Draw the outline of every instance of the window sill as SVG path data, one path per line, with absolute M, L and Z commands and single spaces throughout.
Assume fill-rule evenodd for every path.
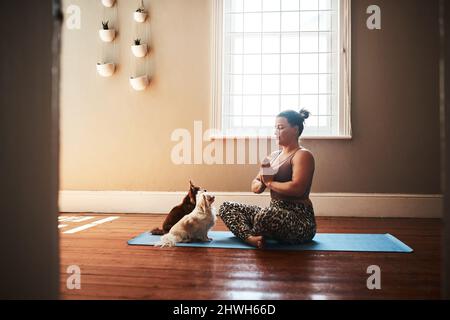
M 225 135 L 212 135 L 208 137 L 209 142 L 210 141 L 219 140 L 249 140 L 253 139 L 270 140 L 275 140 L 277 139 L 273 136 L 245 136 Z M 302 137 L 299 139 L 305 141 L 310 140 L 352 140 L 352 136 L 348 135 L 343 135 L 341 136 L 308 136 Z

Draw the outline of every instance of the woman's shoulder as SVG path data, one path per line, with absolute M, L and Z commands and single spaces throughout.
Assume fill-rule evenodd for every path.
M 314 156 L 312 152 L 310 150 L 303 147 L 301 147 L 296 153 L 294 156 L 294 158 L 301 159 L 310 159 L 314 160 Z
M 309 149 L 302 147 L 300 147 L 299 151 L 308 153 L 312 155 L 312 153 Z

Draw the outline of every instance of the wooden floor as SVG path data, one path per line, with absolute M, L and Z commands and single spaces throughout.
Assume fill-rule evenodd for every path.
M 89 214 L 94 219 L 78 223 L 63 223 L 69 226 L 60 229 L 61 271 L 60 287 L 62 299 L 436 299 L 440 298 L 441 220 L 419 219 L 385 219 L 317 218 L 318 232 L 355 233 L 391 233 L 413 248 L 415 252 L 411 254 L 324 252 L 301 251 L 293 252 L 250 250 L 192 248 L 157 248 L 146 246 L 128 246 L 126 241 L 141 233 L 159 225 L 164 219 L 164 215 L 114 215 L 120 218 L 73 234 L 62 233 L 75 227 L 113 215 Z M 381 269 L 381 290 L 367 290 L 366 283 L 368 276 L 367 267 L 371 265 L 378 265 Z M 81 290 L 67 290 L 66 283 L 69 276 L 66 268 L 71 265 L 78 265 L 81 270 Z M 215 230 L 227 230 L 219 218 Z M 82 216 L 85 214 L 70 214 L 65 216 Z

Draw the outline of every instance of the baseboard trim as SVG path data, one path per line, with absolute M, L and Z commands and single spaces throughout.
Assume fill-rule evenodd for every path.
M 442 218 L 443 195 L 386 194 L 324 193 L 317 193 L 310 195 L 317 216 L 362 217 L 379 217 L 430 218 Z M 172 207 L 178 204 L 185 195 L 185 192 L 158 192 L 124 191 L 73 191 L 65 190 L 60 192 L 59 202 L 60 212 L 85 212 L 108 213 L 148 213 L 155 214 L 168 213 Z M 213 192 L 216 196 L 216 206 L 218 207 L 225 201 L 231 201 L 262 206 L 267 206 L 271 200 L 269 194 L 258 195 L 248 192 Z

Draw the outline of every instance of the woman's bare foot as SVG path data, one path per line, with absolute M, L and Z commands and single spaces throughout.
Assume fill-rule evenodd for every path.
M 244 241 L 251 245 L 260 249 L 264 248 L 265 244 L 265 241 L 263 236 L 250 236 Z

